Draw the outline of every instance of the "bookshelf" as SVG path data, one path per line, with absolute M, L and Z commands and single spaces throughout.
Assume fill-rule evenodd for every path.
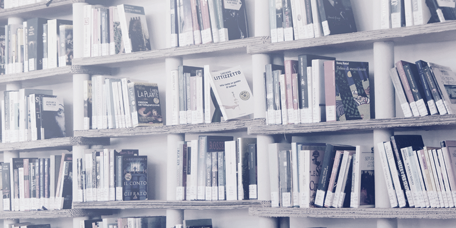
M 74 36 L 74 58 L 73 66 L 13 75 L 0 75 L 0 83 L 5 85 L 6 89 L 18 89 L 27 85 L 72 84 L 72 101 L 73 137 L 45 140 L 35 142 L 15 143 L 0 145 L 0 150 L 4 151 L 4 160 L 20 156 L 17 151 L 40 150 L 51 147 L 64 148 L 72 147 L 74 159 L 82 157 L 85 149 L 92 145 L 109 145 L 109 138 L 118 138 L 120 145 L 131 138 L 145 139 L 158 138 L 161 147 L 165 148 L 164 158 L 160 162 L 165 163 L 166 169 L 157 188 L 167 189 L 166 197 L 152 200 L 135 202 L 93 202 L 85 203 L 73 202 L 73 210 L 2 213 L 0 219 L 4 219 L 4 227 L 14 219 L 55 218 L 66 218 L 77 217 L 72 221 L 76 226 L 81 219 L 109 209 L 116 209 L 121 215 L 125 211 L 136 209 L 158 209 L 166 213 L 168 226 L 180 223 L 185 217 L 186 210 L 197 210 L 201 218 L 210 210 L 233 210 L 248 211 L 253 217 L 241 217 L 245 219 L 258 221 L 258 227 L 273 228 L 279 224 L 277 217 L 308 218 L 359 219 L 370 219 L 376 222 L 378 228 L 397 227 L 397 219 L 456 219 L 455 209 L 388 209 L 387 195 L 383 195 L 381 169 L 376 169 L 377 209 L 316 209 L 270 208 L 270 204 L 268 160 L 264 153 L 267 149 L 267 144 L 275 142 L 273 136 L 285 134 L 305 134 L 320 133 L 324 136 L 336 134 L 340 132 L 367 132 L 372 135 L 374 143 L 385 140 L 396 130 L 437 129 L 447 125 L 450 130 L 456 123 L 456 119 L 454 115 L 413 118 L 395 118 L 394 93 L 387 71 L 393 66 L 395 54 L 395 46 L 451 41 L 456 33 L 456 22 L 449 22 L 385 30 L 371 30 L 312 39 L 284 42 L 271 44 L 269 38 L 268 6 L 261 0 L 247 0 L 250 10 L 253 25 L 251 30 L 255 37 L 221 43 L 173 48 L 166 48 L 162 39 L 156 43 L 159 48 L 152 51 L 82 59 L 82 36 Z M 109 74 L 127 76 L 134 67 L 140 71 L 160 67 L 159 74 L 147 80 L 169 77 L 170 71 L 185 63 L 203 65 L 208 56 L 225 60 L 223 55 L 233 56 L 243 58 L 247 57 L 252 61 L 246 63 L 256 103 L 254 119 L 208 124 L 140 127 L 128 129 L 82 130 L 83 104 L 81 87 L 83 80 L 89 79 L 91 74 Z M 375 80 L 375 108 L 376 120 L 323 123 L 291 125 L 266 125 L 264 99 L 265 95 L 263 73 L 265 64 L 281 60 L 275 56 L 297 50 L 302 52 L 321 53 L 372 52 Z M 234 132 L 256 136 L 258 141 L 258 169 L 259 201 L 223 201 L 219 202 L 201 201 L 175 201 L 175 178 L 167 178 L 176 176 L 176 154 L 173 148 L 176 142 L 185 140 L 190 134 L 215 133 L 230 134 Z M 14 9 L 0 11 L 0 21 L 8 20 L 9 24 L 31 16 L 44 16 L 53 11 L 61 11 L 80 16 L 85 3 L 81 1 L 54 0 L 48 8 L 42 3 Z M 74 30 L 82 35 L 82 21 L 74 15 Z M 136 1 L 131 4 L 144 5 L 157 3 L 158 7 L 168 7 L 156 0 L 152 3 Z M 167 30 L 155 23 L 148 26 L 155 31 Z M 159 87 L 167 93 L 171 90 L 162 83 Z M 223 221 L 220 227 L 230 227 L 230 222 Z M 165 37 L 164 32 L 156 32 L 155 37 Z M 172 119 L 167 105 L 167 120 Z M 112 4 L 127 3 L 119 0 Z M 167 14 L 161 12 L 160 17 Z
M 31 211 L 24 212 L 10 211 L 2 211 L 0 214 L 0 219 L 6 220 L 19 219 L 45 219 L 68 218 L 82 217 L 95 216 L 108 215 L 113 214 L 114 210 L 101 210 L 79 209 L 65 209 L 63 210 L 53 210 Z

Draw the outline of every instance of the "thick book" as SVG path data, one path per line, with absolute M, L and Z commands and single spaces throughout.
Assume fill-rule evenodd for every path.
M 128 4 L 122 4 L 117 6 L 118 10 L 119 18 L 122 34 L 122 38 L 125 50 L 125 53 L 128 53 L 140 51 L 151 51 L 151 46 L 147 23 L 144 8 L 140 6 L 126 5 Z
M 147 156 L 128 156 L 123 158 L 123 201 L 138 200 L 148 200 L 147 187 L 148 182 L 147 169 Z
M 42 60 L 43 56 L 43 24 L 47 24 L 47 19 L 43 18 L 34 18 L 27 20 L 28 32 L 27 36 L 28 42 L 28 61 L 29 65 L 28 67 L 29 71 L 39 70 L 43 69 L 43 64 Z
M 417 103 L 418 100 L 415 100 L 415 96 L 412 92 L 412 85 L 410 85 L 409 81 L 404 68 L 403 65 L 403 61 L 399 61 L 395 63 L 397 71 L 399 75 L 400 80 L 404 90 L 411 109 L 414 117 L 419 117 L 420 113 L 418 108 Z M 418 92 L 418 90 L 415 91 Z
M 424 89 L 425 89 L 421 83 L 421 81 L 419 78 L 419 74 L 417 66 L 415 64 L 402 61 L 403 67 L 411 88 L 412 92 L 413 95 L 417 105 L 420 116 L 424 116 L 429 115 L 429 109 L 426 104 L 427 102 Z
M 212 87 L 213 87 L 215 96 L 218 104 L 219 104 L 224 120 L 230 120 L 249 115 L 253 113 L 252 107 L 254 106 L 253 95 L 248 84 L 244 74 L 240 66 L 236 66 L 229 69 L 224 70 L 215 72 L 210 72 L 210 76 L 209 79 Z
M 357 31 L 350 0 L 336 0 L 332 1 L 328 0 L 317 0 L 317 5 L 318 5 L 323 35 L 325 36 L 335 34 L 349 33 Z

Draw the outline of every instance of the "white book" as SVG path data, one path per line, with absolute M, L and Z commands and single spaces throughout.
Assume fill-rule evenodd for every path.
M 21 167 L 19 168 L 18 168 L 19 186 L 19 211 L 26 211 L 27 207 L 26 206 L 25 192 L 24 183 L 24 169 L 25 168 Z
M 414 173 L 415 171 L 418 175 L 419 185 L 421 189 L 421 194 L 422 198 L 424 201 L 424 207 L 430 207 L 430 204 L 424 181 L 420 165 L 418 159 L 417 152 L 413 150 L 412 159 L 414 163 Z M 418 185 L 418 182 L 417 183 Z
M 220 42 L 218 23 L 216 12 L 215 0 L 208 0 L 207 3 L 208 3 L 210 22 L 211 20 L 211 28 L 213 40 L 214 43 Z
M 195 120 L 194 124 L 204 123 L 204 96 L 203 91 L 204 87 L 203 82 L 203 71 L 197 70 L 196 73 L 197 73 L 196 78 L 196 110 L 194 110 L 193 117 Z
M 454 174 L 456 170 L 456 158 L 454 158 L 456 155 L 454 152 L 454 147 L 451 147 L 447 145 L 444 147 L 442 147 L 442 152 L 445 163 L 445 165 L 447 172 L 453 200 L 456 205 L 456 187 L 455 174 Z M 447 141 L 444 142 L 447 143 Z
M 238 195 L 237 190 L 237 170 L 236 165 L 237 167 L 236 156 L 236 141 L 225 141 L 225 159 L 226 167 L 225 165 L 226 183 L 226 200 L 237 200 Z
M 91 57 L 91 53 L 92 35 L 92 5 L 84 5 L 83 25 L 83 57 Z
M 312 59 L 312 98 L 313 98 L 312 103 L 312 118 L 313 122 L 324 122 L 326 117 L 325 108 L 325 92 L 324 63 L 326 60 L 318 59 Z
M 176 187 L 176 200 L 185 200 L 185 192 L 184 179 L 184 175 L 186 175 L 184 171 L 184 146 L 185 142 L 184 141 L 181 141 L 177 142 L 176 152 L 177 158 L 177 172 L 176 178 L 177 176 Z
M 170 95 L 171 93 L 172 98 L 170 99 L 172 103 L 169 105 L 171 105 L 172 117 L 171 121 L 169 121 L 170 125 L 178 125 L 179 123 L 179 83 L 178 70 L 172 70 L 171 72 L 171 76 L 167 78 L 168 80 L 166 85 L 170 85 L 171 90 Z
M 129 82 L 127 78 L 122 78 L 121 81 L 122 98 L 123 102 L 124 112 L 125 118 L 125 127 L 128 128 L 133 127 L 132 120 L 131 112 L 130 108 L 128 90 L 128 82 Z
M 398 99 L 404 115 L 404 117 L 412 117 L 412 112 L 409 104 L 406 97 L 400 81 L 399 76 L 395 67 L 390 70 L 390 76 L 392 80 L 393 84 L 395 88 L 396 96 Z
M 350 164 L 351 160 L 351 156 L 356 152 L 354 151 L 345 151 L 344 150 L 342 159 L 338 176 L 336 188 L 334 192 L 334 197 L 332 203 L 332 207 L 339 208 L 341 207 L 341 201 L 343 204 L 343 198 L 345 198 L 345 194 L 344 193 L 345 187 L 344 182 L 346 183 L 348 171 Z
M 361 184 L 362 180 L 361 177 L 365 172 L 368 176 L 370 171 L 373 176 L 374 166 L 374 154 L 371 150 L 370 146 L 361 146 L 357 145 L 356 148 L 356 152 L 353 158 L 353 169 L 351 198 L 350 207 L 354 208 L 365 207 L 370 207 L 375 205 L 369 205 L 364 202 L 361 202 Z
M 426 203 L 424 193 L 423 194 L 422 181 L 420 175 L 419 169 L 418 162 L 416 159 L 416 154 L 413 150 L 412 147 L 407 147 L 406 150 L 406 157 L 405 159 L 403 154 L 404 161 L 406 158 L 407 160 L 412 178 L 413 178 L 413 182 L 411 186 L 413 187 L 412 192 L 412 196 L 414 193 L 414 199 L 415 207 L 422 207 L 422 208 L 426 207 Z
M 346 187 L 346 185 L 348 181 L 348 175 L 351 175 L 351 173 L 349 173 L 350 169 L 350 167 L 352 164 L 353 155 L 349 155 L 346 169 L 345 170 L 344 178 L 343 180 L 341 189 L 342 189 L 340 193 L 337 207 L 340 208 L 343 206 L 345 199 L 345 197 L 347 193 L 344 191 Z
M 278 42 L 277 37 L 277 28 L 275 4 L 276 1 L 274 0 L 268 0 L 269 2 L 269 11 L 270 25 L 270 29 L 271 43 L 273 43 Z
M 435 149 L 429 149 L 428 152 L 429 157 L 431 162 L 431 166 L 433 170 L 434 179 L 438 196 L 441 208 L 448 207 L 448 202 L 446 199 L 445 189 L 444 185 L 442 181 L 441 171 L 438 165 L 438 159 L 434 154 Z
M 50 19 L 52 20 L 48 20 L 48 30 L 47 37 L 48 39 L 47 43 L 48 47 L 48 51 L 47 68 L 56 68 L 58 65 L 58 61 L 57 57 L 58 51 L 58 30 L 59 30 L 58 26 L 57 19 Z
M 449 207 L 454 207 L 455 205 L 454 201 L 453 200 L 451 189 L 449 181 L 448 174 L 446 167 L 444 156 L 441 149 L 436 149 L 437 154 L 440 165 L 440 166 L 442 173 L 442 177 L 445 187 Z
M 425 0 L 412 0 L 412 9 L 414 25 L 422 25 L 427 24 L 431 16 L 430 10 L 429 9 L 426 4 Z
M 398 203 L 392 180 L 390 171 L 387 158 L 386 159 L 386 154 L 383 142 L 379 142 L 377 145 L 380 156 L 379 156 L 381 161 L 383 174 L 385 179 L 385 182 L 388 193 L 390 205 L 393 208 L 398 207 Z
M 406 25 L 407 27 L 412 26 L 414 25 L 413 14 L 412 4 L 412 0 L 404 0 L 404 5 L 405 19 Z
M 116 85 L 115 88 L 117 91 L 117 95 L 118 99 L 117 104 L 120 110 L 119 111 L 120 128 L 126 128 L 126 114 L 124 104 L 125 103 L 123 99 L 124 99 L 123 96 L 122 85 L 121 81 L 116 81 Z
M 111 196 L 109 195 L 110 191 L 110 185 L 111 173 L 110 175 L 111 168 L 110 153 L 110 149 L 104 149 L 103 157 L 104 163 L 103 170 L 104 168 L 103 174 L 104 172 L 103 189 L 103 195 L 104 193 L 103 199 L 106 201 L 110 200 Z
M 1 129 L 3 134 L 2 135 L 2 142 L 7 142 L 6 137 L 7 139 L 6 135 L 9 134 L 6 132 L 5 121 L 5 104 L 4 100 L 1 100 L 0 106 L 1 118 Z
M 294 36 L 294 40 L 296 40 L 300 39 L 299 36 L 298 28 L 300 27 L 298 23 L 298 16 L 300 20 L 302 16 L 301 13 L 301 9 L 299 3 L 301 2 L 297 0 L 290 0 L 290 4 L 289 8 L 291 9 L 292 19 L 292 34 L 291 38 L 293 41 L 293 34 Z
M 117 104 L 115 100 L 116 98 L 116 94 L 112 91 L 114 90 L 112 81 L 108 78 L 105 78 L 104 82 L 103 89 L 106 89 L 106 93 L 105 91 L 103 97 L 106 97 L 106 109 L 107 115 L 106 113 L 107 119 L 107 128 L 110 129 L 118 128 L 119 125 L 117 108 Z
M 229 120 L 253 114 L 253 110 L 252 108 L 254 105 L 253 95 L 247 82 L 243 72 L 240 66 L 236 66 L 225 70 L 214 72 L 210 72 L 210 78 L 211 87 L 213 87 L 215 97 L 220 107 L 224 120 Z M 225 86 L 229 84 L 231 86 Z
M 431 180 L 432 175 L 432 171 L 428 163 L 424 150 L 418 150 L 420 151 L 416 151 L 419 164 L 421 168 L 421 173 L 423 177 L 424 183 L 429 201 L 430 207 L 435 208 L 439 205 L 436 193 L 434 187 L 433 182 L 432 184 L 433 179 Z
M 19 140 L 19 92 L 17 91 L 10 91 L 9 94 L 10 100 L 9 98 L 10 108 L 10 131 L 11 135 L 10 142 L 18 142 Z
M 381 0 L 380 3 L 380 28 L 383 29 L 387 29 L 391 28 L 391 24 L 390 11 L 391 13 L 390 4 L 390 0 Z
M 401 183 L 400 183 L 398 171 L 396 165 L 395 159 L 394 158 L 392 146 L 390 141 L 386 141 L 388 142 L 384 142 L 384 147 L 391 174 L 398 202 L 399 207 L 405 207 L 406 205 L 406 201 L 404 193 L 404 189 L 402 189 Z
M 272 144 L 268 144 L 269 163 L 269 172 L 271 195 L 271 207 L 277 207 L 281 206 L 280 203 L 280 199 L 279 176 L 279 151 L 286 150 L 290 150 L 291 148 L 290 144 L 288 143 L 276 143 Z
M 23 24 L 23 61 L 24 61 L 22 64 L 23 68 L 23 72 L 28 72 L 29 70 L 29 66 L 28 59 L 29 61 L 28 50 L 28 30 L 27 21 L 24 21 Z
M 312 15 L 314 32 L 314 37 L 319 37 L 323 36 L 322 30 L 320 17 L 319 15 L 319 11 L 317 3 L 317 0 L 311 0 Z
M 191 174 L 190 178 L 187 178 L 187 191 L 189 191 L 189 196 L 188 200 L 197 200 L 198 186 L 198 175 L 197 177 L 198 171 L 198 167 L 199 163 L 198 156 L 199 147 L 198 140 L 191 140 L 191 155 L 190 159 L 191 167 L 191 171 L 190 169 Z
M 430 174 L 430 185 L 431 185 L 434 192 L 433 194 L 435 206 L 436 207 L 438 208 L 443 207 L 443 204 L 441 196 L 441 191 L 439 195 L 440 187 L 438 184 L 437 175 L 435 168 L 433 159 L 431 159 L 432 157 L 433 156 L 429 154 L 429 149 L 426 147 L 424 147 L 425 160 L 426 160 Z

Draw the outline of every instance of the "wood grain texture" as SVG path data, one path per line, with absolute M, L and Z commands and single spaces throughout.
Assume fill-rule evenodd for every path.
M 60 78 L 58 79 L 67 78 L 59 81 L 72 81 L 72 74 L 111 74 L 111 69 L 103 67 L 97 66 L 82 66 L 72 65 L 74 66 L 69 66 L 53 68 L 51 69 L 39 70 L 22 73 L 10 74 L 0 75 L 0 83 L 25 82 L 30 80 L 41 79 L 47 79 L 42 83 L 48 83 L 55 80 L 55 76 L 56 77 Z
M 249 200 L 235 201 L 170 201 L 148 200 L 140 200 L 138 201 L 116 201 L 94 202 L 87 202 L 81 203 L 73 202 L 73 208 L 80 209 L 142 209 L 146 208 L 151 209 L 186 209 L 199 210 L 222 209 L 245 209 L 253 207 L 270 207 L 270 202 L 268 201 Z
M 110 138 L 95 138 L 73 137 L 63 137 L 61 138 L 55 138 L 42 140 L 21 142 L 7 143 L 0 143 L 0 151 L 28 150 L 47 149 L 60 149 L 62 148 L 71 149 L 71 146 L 84 145 L 110 145 Z
M 441 39 L 447 39 L 449 38 L 438 34 L 448 32 L 452 32 L 456 31 L 456 21 L 449 21 L 441 23 L 435 23 L 423 25 L 379 30 L 366 31 L 334 35 L 326 36 L 322 37 L 291 41 L 274 43 L 270 43 L 269 37 L 264 37 L 265 42 L 255 44 L 247 46 L 247 53 L 252 54 L 265 53 L 297 49 L 302 49 L 316 47 L 331 46 L 331 47 L 347 45 L 348 44 L 354 44 L 358 46 L 362 44 L 371 44 L 378 41 L 411 42 L 416 42 L 417 37 L 428 34 L 433 34 L 433 36 L 427 36 L 428 40 L 438 41 Z
M 376 208 L 277 208 L 255 207 L 251 207 L 249 210 L 249 214 L 253 216 L 272 217 L 299 217 L 322 218 L 343 218 L 358 219 L 365 218 L 369 219 L 388 218 L 411 219 L 456 219 L 456 208 Z
M 27 19 L 34 17 L 39 17 L 46 16 L 46 13 L 53 12 L 50 10 L 60 10 L 58 11 L 67 10 L 70 14 L 71 12 L 73 2 L 86 2 L 83 0 L 53 0 L 48 6 L 47 3 L 49 1 L 44 1 L 37 3 L 14 8 L 4 9 L 0 9 L 0 20 L 3 21 L 12 16 L 17 16 L 22 18 Z
M 63 210 L 56 210 L 34 211 L 21 211 L 23 212 L 16 211 L 0 211 L 0 219 L 41 219 L 66 218 L 83 217 L 90 216 L 105 215 L 109 215 L 114 212 L 111 210 L 100 210 L 70 209 Z
M 119 63 L 131 62 L 143 60 L 156 59 L 163 59 L 167 57 L 172 57 L 214 52 L 230 50 L 244 48 L 244 53 L 246 47 L 255 43 L 260 42 L 265 38 L 263 37 L 253 37 L 251 38 L 233 40 L 225 42 L 196 45 L 181 47 L 170 48 L 139 52 L 106 56 L 83 58 L 78 58 L 73 60 L 73 64 L 78 65 L 102 65 L 115 66 Z
M 93 137 L 114 137 L 137 136 L 146 135 L 169 134 L 192 133 L 200 133 L 221 132 L 242 130 L 246 130 L 250 126 L 255 125 L 264 124 L 264 119 L 258 119 L 252 120 L 238 120 L 218 123 L 204 124 L 171 125 L 150 126 L 146 127 L 127 128 L 113 129 L 102 129 L 86 130 L 74 131 L 74 136 Z
M 376 129 L 393 128 L 409 128 L 418 127 L 443 126 L 456 125 L 456 115 L 437 115 L 433 116 L 429 116 L 413 118 L 401 118 L 381 119 L 363 120 L 359 121 L 357 120 L 347 121 L 325 122 L 306 124 L 275 125 L 251 125 L 248 129 L 248 134 L 257 135 L 291 134 L 307 133 L 326 132 L 349 131 L 363 131 Z

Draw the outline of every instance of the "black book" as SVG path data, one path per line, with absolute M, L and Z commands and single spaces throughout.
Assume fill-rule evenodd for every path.
M 342 207 L 346 208 L 350 208 L 351 196 L 352 183 L 353 171 L 353 167 L 355 154 L 353 154 L 352 159 L 351 159 L 349 164 L 349 168 L 346 179 L 345 184 L 345 189 L 343 190 L 345 194 L 345 196 L 343 202 Z
M 116 201 L 122 201 L 123 199 L 123 157 L 136 156 L 140 155 L 139 154 L 139 150 L 135 149 L 123 149 L 120 151 L 115 151 L 115 183 Z
M 247 20 L 245 0 L 241 0 L 237 1 L 221 1 L 223 4 L 223 23 L 224 27 L 228 30 L 228 39 L 230 40 L 241 39 L 249 37 Z
M 248 160 L 249 180 L 249 199 L 258 199 L 257 192 L 257 149 L 256 144 L 249 144 L 248 147 L 249 149 L 248 154 L 249 152 Z
M 142 217 L 140 218 L 141 224 L 141 228 L 166 228 L 166 216 L 149 216 L 147 217 Z
M 30 224 L 25 226 L 27 228 L 49 228 L 52 226 L 49 224 Z M 23 226 L 21 226 L 21 228 L 25 227 Z
M 64 174 L 63 179 L 63 186 L 62 191 L 63 203 L 61 207 L 61 209 L 71 209 L 72 207 L 72 161 L 69 159 L 72 159 L 72 156 L 65 156 L 65 160 L 63 166 L 63 170 Z
M 47 23 L 47 19 L 43 18 L 33 18 L 28 20 L 27 19 L 28 32 L 27 37 L 28 35 L 28 53 L 29 71 L 39 70 L 43 69 L 43 25 Z
M 414 99 L 417 104 L 419 113 L 420 113 L 420 116 L 424 116 L 428 114 L 427 108 L 424 103 L 425 103 L 424 99 L 423 98 L 423 90 L 417 79 L 415 75 L 418 75 L 416 66 L 415 64 L 404 61 L 400 61 L 403 67 L 406 76 Z
M 91 225 L 95 222 L 99 222 L 103 220 L 101 219 L 91 219 L 87 220 L 84 220 L 83 223 L 80 224 L 80 228 L 93 228 L 93 225 Z
M 40 97 L 41 109 L 41 113 L 40 117 L 41 125 L 41 139 L 46 139 L 60 137 L 66 137 L 65 124 L 65 117 L 63 100 L 56 96 L 46 95 L 36 95 Z M 37 121 L 38 123 L 38 116 Z
M 349 33 L 357 31 L 352 9 L 350 0 L 332 0 L 334 1 L 326 0 L 317 0 L 318 3 L 321 22 L 322 23 L 323 33 L 325 36 L 335 34 Z
M 427 65 L 427 63 L 423 61 L 416 61 L 415 65 L 417 69 L 418 75 L 414 75 L 421 86 L 421 88 L 423 91 L 424 98 L 426 99 L 426 103 L 428 107 L 429 111 L 431 115 L 438 114 L 438 112 L 435 101 L 431 92 L 430 86 L 427 79 L 426 78 L 425 68 Z
M 147 156 L 131 156 L 123 157 L 123 201 L 138 200 L 148 200 L 147 189 L 148 180 L 147 175 Z

